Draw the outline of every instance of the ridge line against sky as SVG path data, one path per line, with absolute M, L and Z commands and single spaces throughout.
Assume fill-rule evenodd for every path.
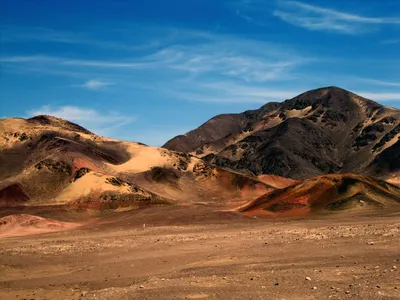
M 378 2 L 370 0 L 338 1 L 270 1 L 258 0 L 224 1 L 197 0 L 183 3 L 177 0 L 152 2 L 148 1 L 117 2 L 113 1 L 57 3 L 41 0 L 40 5 L 18 0 L 13 1 L 5 0 L 0 5 L 0 94 L 0 117 L 27 117 L 40 113 L 51 114 L 69 119 L 97 133 L 121 139 L 138 141 L 153 145 L 160 145 L 170 138 L 194 128 L 213 116 L 222 113 L 238 112 L 259 107 L 269 101 L 281 101 L 295 96 L 305 91 L 323 86 L 339 86 L 387 105 L 400 108 L 400 77 L 398 71 L 400 60 L 400 8 L 394 1 Z

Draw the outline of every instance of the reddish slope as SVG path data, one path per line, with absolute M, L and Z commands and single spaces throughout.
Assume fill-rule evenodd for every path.
M 9 205 L 22 205 L 29 200 L 29 198 L 25 193 L 22 188 L 23 187 L 19 184 L 12 184 L 0 190 L 0 205 L 8 206 Z
M 38 234 L 43 233 L 61 231 L 66 230 L 70 230 L 78 227 L 82 224 L 76 223 L 62 222 L 55 220 L 31 215 L 23 214 L 19 214 L 15 215 L 11 215 L 0 218 L 0 238 L 15 236 L 21 236 Z
M 260 175 L 258 176 L 259 180 L 277 189 L 281 189 L 292 185 L 301 182 L 292 179 L 279 176 L 275 175 L 267 174 L 263 174 L 265 175 Z
M 386 182 L 369 177 L 350 174 L 337 174 L 316 177 L 285 188 L 268 193 L 238 209 L 241 212 L 251 215 L 303 215 L 311 212 L 324 211 L 333 211 L 354 209 L 377 208 L 392 208 L 400 209 L 400 188 Z

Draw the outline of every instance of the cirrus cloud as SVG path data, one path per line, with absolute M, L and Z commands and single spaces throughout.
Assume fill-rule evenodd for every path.
M 136 117 L 123 115 L 118 112 L 113 112 L 105 113 L 92 109 L 74 106 L 64 106 L 54 107 L 48 105 L 28 111 L 27 116 L 31 117 L 39 115 L 48 115 L 57 117 L 74 122 L 98 134 L 110 136 L 115 136 L 116 130 L 135 121 Z
M 376 27 L 369 27 L 369 25 L 388 24 L 400 24 L 400 17 L 396 18 L 378 17 L 367 17 L 357 14 L 349 13 L 296 1 L 278 1 L 279 9 L 277 9 L 273 12 L 274 16 L 278 17 L 282 20 L 293 25 L 314 31 L 329 31 L 347 34 L 355 34 L 365 32 L 371 30 L 376 30 Z
M 103 81 L 95 79 L 92 79 L 87 81 L 83 84 L 79 86 L 90 90 L 98 90 L 104 87 L 112 85 L 112 83 L 105 81 Z

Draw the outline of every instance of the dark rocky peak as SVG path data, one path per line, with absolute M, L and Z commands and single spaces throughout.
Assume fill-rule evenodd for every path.
M 320 106 L 326 108 L 340 108 L 347 107 L 353 104 L 350 95 L 352 94 L 348 91 L 337 87 L 325 87 L 306 92 L 283 102 L 283 107 L 288 110 L 295 109 L 300 110 L 305 108 L 311 106 L 313 110 Z
M 255 110 L 250 110 L 246 111 L 243 113 L 246 118 L 253 120 L 258 120 L 262 119 L 265 115 L 276 110 L 280 109 L 282 106 L 282 104 L 278 102 L 268 102 L 268 103 L 264 105 L 260 108 Z
M 325 87 L 306 92 L 282 103 L 270 102 L 256 110 L 250 110 L 219 122 L 211 122 L 207 124 L 211 133 L 223 133 L 223 137 L 216 143 L 213 135 L 206 136 L 201 127 L 189 133 L 196 138 L 191 141 L 186 141 L 179 138 L 172 139 L 165 147 L 169 148 L 183 145 L 193 151 L 208 154 L 204 159 L 218 165 L 251 172 L 255 174 L 268 173 L 296 178 L 304 178 L 325 173 L 346 172 L 363 172 L 368 167 L 371 173 L 386 176 L 398 168 L 396 162 L 399 143 L 396 138 L 400 121 L 400 111 L 392 108 L 385 107 L 371 100 L 366 99 L 351 92 L 337 87 Z M 203 145 L 211 145 L 207 149 L 207 153 L 203 152 Z M 200 132 L 201 140 L 195 137 Z

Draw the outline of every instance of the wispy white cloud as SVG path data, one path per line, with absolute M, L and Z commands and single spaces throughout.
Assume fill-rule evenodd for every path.
M 134 128 L 119 130 L 137 120 L 136 117 L 127 116 L 116 112 L 108 113 L 103 113 L 93 109 L 74 106 L 62 106 L 58 107 L 44 106 L 27 112 L 26 117 L 31 117 L 39 115 L 49 115 L 58 117 L 78 124 L 88 129 L 96 134 L 113 137 L 122 140 L 144 143 L 151 146 L 161 146 L 168 140 L 178 135 L 186 132 L 192 129 L 190 126 L 161 125 L 156 125 L 139 129 Z
M 273 80 L 282 80 L 290 78 L 290 72 L 295 68 L 306 64 L 314 60 L 304 56 L 286 47 L 271 43 L 215 34 L 193 35 L 197 37 L 188 44 L 178 39 L 175 43 L 163 49 L 140 56 L 136 56 L 123 60 L 91 60 L 41 55 L 0 57 L 0 61 L 4 64 L 34 64 L 42 66 L 47 63 L 47 67 L 55 65 L 64 68 L 92 68 L 136 70 L 167 71 L 180 72 L 181 77 L 205 75 L 219 76 L 239 79 L 249 82 L 263 82 Z M 177 72 L 174 76 L 180 76 Z
M 221 103 L 242 103 L 253 104 L 251 103 L 262 104 L 268 102 L 263 96 L 259 96 L 245 95 L 247 96 L 240 95 L 236 95 L 233 93 L 228 92 L 226 93 L 223 92 L 219 93 L 210 93 L 208 92 L 204 93 L 193 91 L 188 91 L 170 90 L 166 92 L 171 96 L 172 96 L 178 99 L 195 102 Z
M 183 134 L 193 129 L 194 126 L 186 126 L 164 125 L 159 125 L 157 126 L 153 126 L 142 128 L 139 130 L 131 130 L 120 136 L 119 138 L 123 140 L 140 142 L 150 146 L 160 147 L 164 144 L 169 140 L 178 135 Z
M 260 21 L 254 17 L 251 17 L 251 14 L 247 14 L 242 10 L 238 9 L 237 8 L 235 12 L 237 16 L 243 19 L 249 23 L 251 23 L 260 26 L 266 26 L 266 24 L 265 23 Z
M 355 34 L 367 31 L 372 30 L 376 27 L 372 27 L 369 25 L 387 24 L 400 24 L 400 17 L 396 18 L 374 17 L 366 17 L 361 15 L 344 12 L 328 8 L 312 5 L 297 1 L 286 1 L 282 0 L 278 1 L 279 9 L 274 10 L 273 14 L 288 23 L 305 28 L 309 30 L 320 31 L 333 31 L 348 34 Z
M 145 61 L 134 63 L 136 62 L 120 61 L 94 60 L 74 59 L 62 57 L 58 57 L 43 55 L 33 55 L 31 56 L 16 56 L 0 57 L 0 62 L 5 63 L 26 63 L 53 64 L 69 66 L 88 67 L 118 68 L 143 68 L 147 65 Z
M 247 101 L 240 101 L 244 103 L 248 102 L 263 103 L 274 101 L 280 101 L 288 99 L 296 96 L 305 90 L 304 88 L 286 88 L 276 89 L 263 87 L 252 85 L 246 85 L 234 83 L 227 81 L 223 82 L 215 82 L 203 84 L 199 87 L 202 89 L 206 89 L 217 93 L 225 93 L 228 101 L 232 97 L 237 97 L 240 99 L 247 99 Z
M 98 134 L 110 136 L 114 135 L 117 129 L 133 122 L 137 119 L 133 116 L 129 116 L 123 115 L 117 112 L 103 113 L 96 110 L 82 107 L 72 106 L 62 106 L 58 107 L 46 106 L 39 107 L 41 108 L 31 110 L 27 112 L 28 117 L 39 115 L 50 115 L 74 122 Z
M 80 87 L 91 90 L 98 90 L 104 87 L 108 86 L 113 85 L 113 83 L 105 81 L 103 81 L 95 79 L 93 79 L 86 81 L 84 84 L 80 85 Z
M 199 82 L 189 87 L 184 86 L 177 88 L 171 88 L 159 86 L 143 86 L 143 88 L 155 90 L 170 97 L 182 100 L 193 102 L 220 103 L 237 103 L 254 104 L 263 104 L 270 102 L 280 101 L 292 98 L 306 90 L 306 88 L 287 88 L 277 89 L 260 87 L 259 85 L 250 85 L 246 83 L 242 84 L 238 82 L 226 81 L 214 81 L 212 82 Z
M 250 49 L 251 41 L 242 41 L 245 43 L 241 45 L 234 43 L 227 43 L 209 44 L 185 47 L 176 47 L 169 49 L 162 54 L 168 57 L 175 57 L 166 66 L 172 69 L 184 71 L 195 75 L 210 74 L 233 78 L 237 78 L 249 82 L 263 82 L 287 77 L 290 70 L 307 62 L 307 58 L 303 58 L 298 55 L 289 52 L 285 53 L 278 53 L 276 46 L 267 43 L 258 45 L 254 43 L 255 48 Z M 261 49 L 265 49 L 263 53 L 256 50 L 258 46 Z
M 367 83 L 379 86 L 394 87 L 400 87 L 400 82 L 396 82 L 380 80 L 365 78 L 357 78 L 357 80 Z
M 387 39 L 389 40 L 384 40 L 380 43 L 385 44 L 398 44 L 400 43 L 400 39 Z
M 388 93 L 382 92 L 383 93 L 378 92 L 358 91 L 359 92 L 356 91 L 355 93 L 368 99 L 370 99 L 376 101 L 400 101 L 400 93 L 395 93 L 397 92 L 392 93 Z
M 175 39 L 168 47 L 139 56 L 135 56 L 119 60 L 95 60 L 41 55 L 0 57 L 0 62 L 7 66 L 25 67 L 30 70 L 35 70 L 39 73 L 46 72 L 62 76 L 72 76 L 76 79 L 79 74 L 94 74 L 82 78 L 107 78 L 107 80 L 94 79 L 78 86 L 91 89 L 99 89 L 113 83 L 120 89 L 135 86 L 135 88 L 148 89 L 155 95 L 165 94 L 171 99 L 215 103 L 256 103 L 261 104 L 271 101 L 281 100 L 295 96 L 295 92 L 283 89 L 272 89 L 256 87 L 273 82 L 285 82 L 296 78 L 294 71 L 301 67 L 315 62 L 319 58 L 310 58 L 286 45 L 282 45 L 251 39 L 241 38 L 222 34 L 197 31 L 192 32 L 184 30 L 174 33 Z
M 55 59 L 48 56 L 43 55 L 27 55 L 25 56 L 8 56 L 0 57 L 0 62 L 7 63 L 17 63 L 36 62 L 50 62 L 48 61 L 53 60 Z
M 221 82 L 203 83 L 199 83 L 195 89 L 187 90 L 185 89 L 163 90 L 163 93 L 169 94 L 179 99 L 196 102 L 219 103 L 231 103 L 264 104 L 268 102 L 279 102 L 296 97 L 298 95 L 306 91 L 316 87 L 311 86 L 283 87 L 278 88 L 264 87 L 257 85 L 252 85 L 235 83 L 231 81 L 219 81 Z M 390 101 L 395 102 L 400 101 L 400 93 L 394 92 L 378 92 L 373 90 L 371 91 L 366 90 L 353 92 L 371 100 L 380 101 Z M 388 84 L 388 82 L 379 82 L 379 84 Z M 397 83 L 393 83 L 393 86 L 397 87 Z
M 82 45 L 84 45 L 99 48 L 130 51 L 141 51 L 155 48 L 160 46 L 161 42 L 157 40 L 149 40 L 144 43 L 139 45 L 135 43 L 131 44 L 119 41 L 107 40 L 101 38 L 99 39 L 94 39 L 84 32 L 72 32 L 55 30 L 50 28 L 34 27 L 1 26 L 0 30 L 2 37 L 2 43 L 39 42 Z
M 252 23 L 254 22 L 253 18 L 243 13 L 241 10 L 237 9 L 236 10 L 236 15 L 246 20 L 247 22 Z

